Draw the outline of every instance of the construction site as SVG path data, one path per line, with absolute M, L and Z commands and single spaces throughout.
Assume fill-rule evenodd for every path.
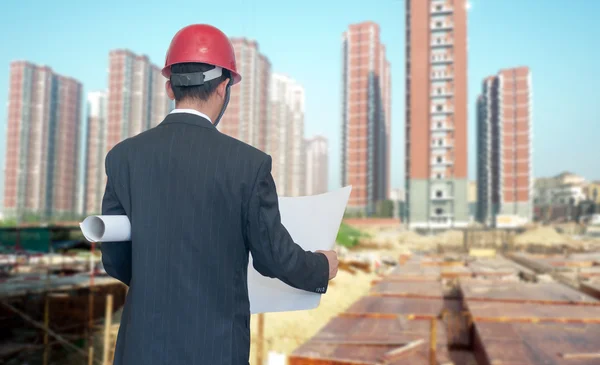
M 567 224 L 560 226 L 535 226 L 513 231 L 488 230 L 476 228 L 425 235 L 399 229 L 391 223 L 380 222 L 376 225 L 354 225 L 367 235 L 350 250 L 339 246 L 340 270 L 318 308 L 312 311 L 258 315 L 252 321 L 253 339 L 251 364 L 288 365 L 373 365 L 386 364 L 469 365 L 600 364 L 600 241 L 593 228 Z
M 105 274 L 101 264 L 101 255 L 96 246 L 83 240 L 78 225 L 70 223 L 53 226 L 21 226 L 0 229 L 0 329 L 0 365 L 69 364 L 111 364 L 114 341 L 112 334 L 113 317 L 124 304 L 127 290 L 126 286 Z
M 600 239 L 593 228 L 570 224 L 533 226 L 517 230 L 494 230 L 478 228 L 421 234 L 403 229 L 396 220 L 386 219 L 347 220 L 342 226 L 336 247 L 340 260 L 340 270 L 316 309 L 307 311 L 272 313 L 251 316 L 252 339 L 250 363 L 254 365 L 357 365 L 402 364 L 473 365 L 600 364 Z M 78 226 L 63 225 L 39 228 L 26 227 L 6 229 L 0 234 L 2 244 L 0 290 L 0 364 L 12 365 L 95 364 L 112 364 L 121 311 L 128 288 L 105 274 L 98 248 L 78 238 Z

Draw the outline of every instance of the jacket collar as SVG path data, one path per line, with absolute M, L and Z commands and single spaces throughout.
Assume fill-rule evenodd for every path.
M 177 109 L 173 109 L 169 114 L 186 113 L 190 114 L 194 114 L 204 118 L 211 122 L 213 121 L 205 114 L 197 110 L 193 109 L 189 109 L 175 108 Z
M 209 117 L 204 114 L 194 110 L 186 109 L 175 109 L 167 115 L 163 122 L 160 123 L 160 125 L 174 124 L 180 123 L 187 124 L 210 129 L 217 129 L 211 122 Z

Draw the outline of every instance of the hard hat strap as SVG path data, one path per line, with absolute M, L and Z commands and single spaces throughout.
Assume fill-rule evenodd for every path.
M 223 72 L 221 67 L 214 67 L 213 69 L 203 72 L 202 72 L 171 74 L 170 81 L 173 86 L 183 87 L 196 86 L 202 85 L 206 82 L 217 78 L 221 76 Z
M 233 83 L 233 79 L 231 76 L 227 85 L 226 90 L 225 100 L 222 108 L 219 114 L 214 123 L 215 128 L 216 127 L 220 121 L 228 105 L 230 97 L 230 87 L 231 87 Z

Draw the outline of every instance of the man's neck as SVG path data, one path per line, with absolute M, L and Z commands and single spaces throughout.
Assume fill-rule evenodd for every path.
M 206 115 L 207 116 L 208 116 L 212 121 L 214 117 L 213 117 L 208 109 L 196 103 L 184 102 L 180 102 L 182 103 L 176 103 L 175 109 L 191 109 Z

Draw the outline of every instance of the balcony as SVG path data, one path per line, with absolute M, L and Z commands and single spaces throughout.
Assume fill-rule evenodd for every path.
M 430 217 L 432 220 L 432 222 L 440 224 L 446 222 L 446 220 L 452 219 L 454 217 L 452 213 L 448 213 L 436 214 L 435 210 L 434 212 L 431 213 Z M 439 221 L 434 221 L 437 219 L 439 219 Z
M 441 48 L 452 47 L 453 45 L 453 40 L 446 39 L 442 39 L 436 38 L 436 39 L 431 41 L 430 45 L 433 49 L 437 48 Z
M 437 75 L 433 76 L 430 77 L 430 80 L 433 81 L 452 81 L 453 79 L 453 75 L 449 74 L 442 74 L 438 73 Z
M 450 196 L 438 196 L 432 195 L 431 197 L 430 195 L 430 200 L 435 201 L 449 201 L 454 200 L 454 197 Z
M 436 167 L 443 167 L 445 168 L 453 165 L 453 161 L 443 160 L 440 162 L 439 162 L 436 160 L 432 160 L 431 162 L 431 166 L 435 168 Z
M 440 58 L 432 59 L 431 64 L 434 65 L 446 65 L 451 64 L 453 63 L 453 59 L 449 57 L 447 58 Z
M 454 147 L 453 144 L 446 144 L 442 145 L 436 144 L 432 144 L 431 147 L 431 149 L 435 151 L 436 150 L 446 150 L 451 149 Z
M 434 108 L 433 107 L 430 111 L 430 113 L 432 116 L 441 115 L 445 115 L 454 113 L 454 109 L 452 108 L 445 109 L 441 110 L 438 110 Z
M 437 98 L 450 98 L 454 96 L 454 93 L 451 91 L 447 91 L 449 92 L 443 91 L 445 92 L 437 93 L 432 92 L 430 95 L 430 97 L 434 99 Z
M 439 126 L 436 124 L 432 124 L 431 128 L 431 132 L 433 133 L 438 132 L 445 132 L 452 131 L 454 130 L 453 126 L 452 126 L 445 124 L 441 124 L 443 125 Z
M 454 24 L 450 22 L 444 22 L 440 24 L 438 23 L 440 22 L 435 22 L 431 23 L 430 28 L 432 32 L 438 32 L 449 31 L 453 30 L 454 26 Z
M 453 12 L 453 7 L 445 4 L 438 4 L 440 5 L 436 5 L 431 8 L 431 15 L 445 15 L 452 14 Z

